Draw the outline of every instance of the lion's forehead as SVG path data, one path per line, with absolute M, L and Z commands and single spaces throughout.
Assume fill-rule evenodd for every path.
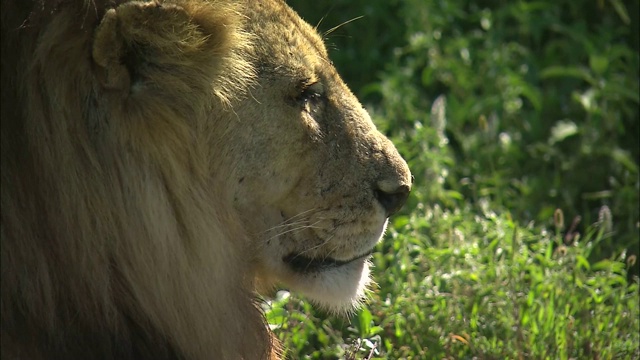
M 303 20 L 281 1 L 268 0 L 259 3 L 249 2 L 247 9 L 247 25 L 249 32 L 255 36 L 254 49 L 255 55 L 261 63 L 276 66 L 285 71 L 287 66 L 295 70 L 303 67 L 311 71 L 333 71 L 323 40 L 316 30 Z

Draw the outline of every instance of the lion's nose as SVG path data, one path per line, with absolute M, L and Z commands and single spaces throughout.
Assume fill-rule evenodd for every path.
M 375 195 L 378 202 L 382 205 L 386 212 L 386 216 L 388 217 L 394 214 L 400 210 L 406 201 L 410 192 L 410 186 L 403 184 L 392 190 L 382 190 L 383 186 L 379 186 L 379 188 L 375 190 Z

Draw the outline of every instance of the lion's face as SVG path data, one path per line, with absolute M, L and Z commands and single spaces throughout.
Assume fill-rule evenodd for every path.
M 409 169 L 390 141 L 377 131 L 366 111 L 341 79 L 329 60 L 321 39 L 313 29 L 287 8 L 278 4 L 280 14 L 273 16 L 268 10 L 256 9 L 250 14 L 250 23 L 261 24 L 250 29 L 256 35 L 255 48 L 259 81 L 250 91 L 250 95 L 234 109 L 234 117 L 230 118 L 230 129 L 219 139 L 233 158 L 228 165 L 230 190 L 229 195 L 252 239 L 252 247 L 258 250 L 258 274 L 265 283 L 280 282 L 304 293 L 321 305 L 334 310 L 347 310 L 361 298 L 369 277 L 367 260 L 374 246 L 384 233 L 388 217 L 399 209 L 407 198 L 412 181 Z

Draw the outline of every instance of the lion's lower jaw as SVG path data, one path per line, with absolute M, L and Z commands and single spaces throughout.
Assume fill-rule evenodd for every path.
M 370 276 L 370 261 L 364 258 L 338 267 L 334 267 L 317 272 L 307 273 L 296 273 L 288 283 L 292 290 L 297 291 L 305 295 L 316 305 L 330 312 L 346 314 L 352 312 L 363 303 L 366 294 L 367 288 L 371 281 Z

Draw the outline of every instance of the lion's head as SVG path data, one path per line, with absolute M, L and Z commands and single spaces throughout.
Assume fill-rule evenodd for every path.
M 317 33 L 280 0 L 234 2 L 197 0 L 149 1 L 26 2 L 15 0 L 2 2 L 2 353 L 4 357 L 47 358 L 257 358 L 267 356 L 272 346 L 254 298 L 254 291 L 280 284 L 301 292 L 326 309 L 346 311 L 361 299 L 369 277 L 367 259 L 384 232 L 387 218 L 402 206 L 412 185 L 409 169 L 388 139 L 378 132 L 364 109 L 337 74 Z
M 258 74 L 258 83 L 250 88 L 250 94 L 236 111 L 238 119 L 252 119 L 248 121 L 229 121 L 242 137 L 221 139 L 231 151 L 224 170 L 234 182 L 230 195 L 259 252 L 260 272 L 273 281 L 280 281 L 328 308 L 340 310 L 350 308 L 361 296 L 368 277 L 367 258 L 384 232 L 387 218 L 402 206 L 410 190 L 411 176 L 406 164 L 390 141 L 377 131 L 366 111 L 341 79 L 329 59 L 322 40 L 313 28 L 303 21 L 283 3 L 274 2 L 250 8 L 248 13 L 250 33 L 256 36 L 255 45 L 252 49 Z

